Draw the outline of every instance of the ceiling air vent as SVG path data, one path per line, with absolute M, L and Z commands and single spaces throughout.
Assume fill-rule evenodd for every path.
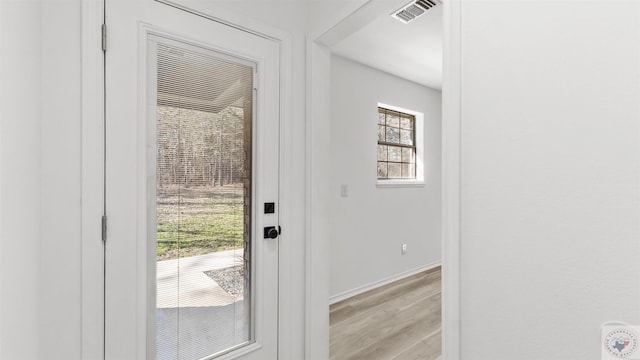
M 394 12 L 391 16 L 403 22 L 404 23 L 408 23 L 412 21 L 437 5 L 442 2 L 439 0 L 416 0 L 404 6 L 400 9 Z

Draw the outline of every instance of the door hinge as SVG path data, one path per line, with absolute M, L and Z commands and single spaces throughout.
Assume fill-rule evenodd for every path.
M 107 235 L 107 217 L 108 216 L 104 215 L 102 217 L 101 227 L 102 225 L 102 242 L 105 243 L 106 243 Z
M 102 35 L 102 51 L 105 52 L 106 52 L 107 48 L 107 31 L 106 24 L 103 23 L 101 27 Z

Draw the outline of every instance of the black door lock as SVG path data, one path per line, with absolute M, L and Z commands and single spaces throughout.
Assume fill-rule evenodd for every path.
M 275 226 L 271 226 L 269 227 L 265 227 L 264 230 L 264 238 L 267 239 L 274 239 L 278 237 L 281 232 L 280 230 L 280 226 L 279 226 L 276 228 Z

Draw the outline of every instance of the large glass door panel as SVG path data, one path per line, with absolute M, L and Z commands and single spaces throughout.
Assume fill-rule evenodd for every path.
M 149 78 L 158 90 L 149 94 L 155 96 L 156 110 L 149 113 L 156 125 L 156 146 L 155 159 L 149 159 L 148 164 L 154 164 L 156 183 L 154 198 L 156 207 L 155 231 L 149 232 L 154 238 L 157 261 L 156 274 L 156 359 L 161 360 L 177 359 L 192 360 L 227 352 L 252 341 L 251 291 L 252 195 L 252 146 L 254 64 L 210 51 L 153 37 L 149 41 Z

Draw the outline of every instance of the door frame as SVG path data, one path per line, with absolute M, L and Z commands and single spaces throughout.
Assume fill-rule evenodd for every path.
M 102 359 L 104 352 L 104 255 L 101 218 L 104 210 L 104 127 L 105 123 L 104 84 L 104 58 L 102 50 L 102 26 L 104 19 L 105 0 L 82 0 L 81 6 L 82 20 L 82 189 L 82 252 L 82 304 L 81 339 L 83 359 Z M 206 16 L 212 20 L 275 41 L 279 44 L 280 80 L 280 118 L 279 221 L 284 230 L 280 237 L 279 256 L 279 273 L 278 346 L 279 358 L 289 359 L 296 346 L 302 339 L 304 330 L 296 319 L 298 314 L 294 314 L 296 307 L 291 304 L 294 294 L 303 291 L 295 282 L 283 281 L 284 276 L 305 270 L 294 257 L 296 248 L 288 245 L 297 233 L 293 232 L 296 215 L 292 209 L 295 194 L 304 193 L 304 185 L 290 181 L 295 177 L 295 164 L 292 155 L 296 145 L 290 130 L 293 124 L 291 95 L 292 91 L 292 48 L 293 38 L 290 33 L 220 8 L 215 7 L 216 17 Z
M 295 194 L 305 193 L 305 225 L 303 231 L 306 256 L 301 270 L 292 259 L 293 252 L 286 250 L 281 253 L 281 269 L 305 272 L 305 315 L 304 328 L 298 327 L 290 307 L 284 307 L 281 300 L 280 325 L 282 329 L 279 339 L 282 358 L 288 358 L 300 335 L 304 337 L 306 359 L 328 359 L 329 329 L 329 245 L 324 234 L 328 224 L 326 173 L 330 161 L 323 151 L 329 143 L 329 95 L 330 54 L 327 47 L 321 43 L 321 37 L 362 5 L 380 0 L 369 0 L 353 5 L 306 37 L 305 44 L 306 51 L 305 182 L 302 191 L 293 181 L 285 185 L 295 187 Z M 104 17 L 104 0 L 82 0 L 82 238 L 82 359 L 100 359 L 103 351 L 103 283 L 103 266 L 100 219 L 103 211 L 103 127 L 104 121 L 103 86 L 103 59 L 100 28 Z M 460 360 L 460 292 L 461 158 L 461 28 L 462 0 L 444 0 L 444 33 L 445 39 L 443 93 L 443 196 L 442 200 L 443 248 L 442 258 L 443 276 L 443 359 Z M 221 9 L 219 17 L 225 21 L 269 34 L 281 42 L 281 126 L 281 132 L 289 131 L 293 122 L 291 118 L 292 73 L 290 68 L 292 51 L 292 35 Z M 289 133 L 283 133 L 282 153 L 290 153 L 296 146 Z M 294 174 L 292 158 L 283 158 L 281 162 L 281 175 Z M 282 224 L 289 222 L 294 215 L 283 205 Z M 290 205 L 294 202 L 293 195 L 283 197 L 284 205 Z M 297 289 L 281 289 L 279 293 L 291 296 Z
M 328 313 L 330 247 L 323 230 L 329 227 L 328 212 L 328 199 L 331 192 L 327 187 L 326 171 L 329 167 L 329 156 L 324 151 L 330 144 L 330 55 L 329 46 L 344 38 L 366 23 L 366 19 L 393 0 L 364 0 L 343 12 L 336 18 L 326 22 L 320 29 L 307 37 L 307 131 L 308 217 L 308 261 L 313 256 L 313 261 L 307 262 L 307 322 L 306 359 L 328 359 L 329 334 Z M 442 197 L 442 339 L 442 360 L 461 360 L 461 257 L 460 253 L 461 239 L 461 134 L 462 115 L 461 110 L 461 94 L 462 72 L 461 64 L 462 0 L 443 0 L 444 51 L 443 56 Z M 407 0 L 399 0 L 401 4 Z
M 100 0 L 83 0 L 81 4 L 82 22 L 82 114 L 81 177 L 82 238 L 81 313 L 81 350 L 82 359 L 102 359 L 104 348 L 104 252 L 101 236 L 101 219 L 104 209 L 104 79 L 104 60 L 101 45 L 102 40 L 101 29 L 104 17 L 104 2 Z

